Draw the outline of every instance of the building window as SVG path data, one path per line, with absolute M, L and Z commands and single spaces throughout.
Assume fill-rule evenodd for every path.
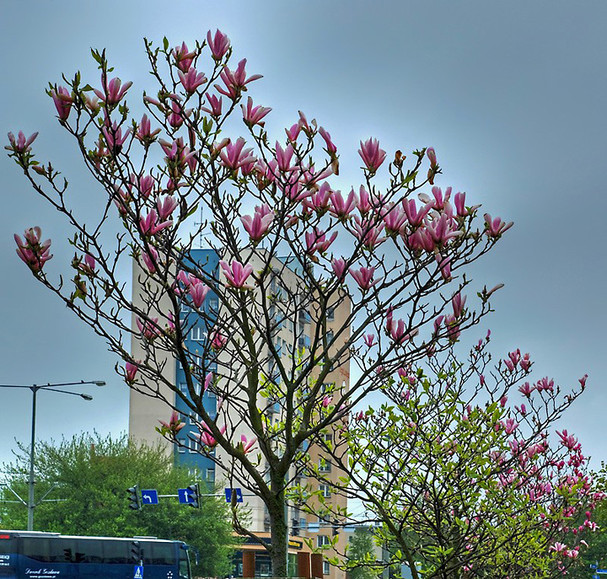
M 319 472 L 322 473 L 330 473 L 331 471 L 331 462 L 326 459 L 322 457 L 319 460 Z
M 211 297 L 209 300 L 209 311 L 215 313 L 218 311 L 219 306 L 219 302 L 217 297 Z
M 325 575 L 329 575 L 330 573 L 330 563 L 327 561 L 323 561 L 323 574 Z
M 324 441 L 327 446 L 331 447 L 333 443 L 333 434 L 331 433 L 325 433 L 322 435 Z
M 205 478 L 206 482 L 213 483 L 215 482 L 215 469 L 213 468 L 209 468 L 205 469 Z
M 177 439 L 177 449 L 178 453 L 183 454 L 186 452 L 185 446 L 187 445 L 187 441 L 184 439 Z
M 332 330 L 328 330 L 326 333 L 326 340 L 327 344 L 329 344 L 333 341 L 334 337 L 334 333 Z
M 317 535 L 317 547 L 322 547 L 330 544 L 330 540 L 328 535 Z
M 195 326 L 191 328 L 190 336 L 191 340 L 198 341 L 203 341 L 206 337 L 206 332 L 204 328 L 200 326 Z
M 321 493 L 324 498 L 330 498 L 331 496 L 331 489 L 329 485 L 327 484 L 319 484 L 319 489 Z
M 188 395 L 188 388 L 187 383 L 183 382 L 180 382 L 179 385 L 179 389 L 184 395 Z
M 328 307 L 326 310 L 326 320 L 329 321 L 334 321 L 335 317 L 335 311 L 333 307 Z
M 189 452 L 192 454 L 197 454 L 198 452 L 197 445 L 197 441 L 193 439 L 189 439 Z

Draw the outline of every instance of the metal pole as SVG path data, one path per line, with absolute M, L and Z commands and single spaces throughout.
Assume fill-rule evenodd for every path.
M 35 483 L 34 472 L 35 450 L 35 437 L 36 415 L 36 404 L 38 387 L 35 385 L 31 387 L 33 395 L 32 400 L 31 437 L 29 471 L 28 502 L 27 506 L 28 512 L 27 530 L 32 532 L 34 523 L 34 510 L 35 506 L 34 495 L 34 487 Z

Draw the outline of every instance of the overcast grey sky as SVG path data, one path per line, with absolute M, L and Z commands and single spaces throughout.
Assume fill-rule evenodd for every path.
M 48 83 L 79 69 L 94 83 L 98 76 L 89 55 L 89 47 L 106 48 L 120 78 L 134 80 L 137 88 L 150 87 L 141 38 L 160 40 L 164 34 L 174 44 L 202 39 L 208 29 L 219 28 L 230 36 L 237 58 L 248 57 L 248 72 L 265 75 L 251 90 L 256 103 L 274 108 L 269 123 L 276 129 L 293 124 L 300 108 L 327 128 L 340 149 L 343 181 L 359 167 L 358 140 L 375 135 L 388 152 L 434 145 L 444 173 L 439 184 L 467 192 L 470 201 L 483 203 L 485 210 L 516 222 L 506 239 L 475 271 L 476 279 L 490 286 L 503 281 L 506 285 L 495 301 L 497 311 L 489 321 L 496 355 L 518 346 L 531 353 L 537 376 L 549 375 L 566 386 L 588 371 L 588 389 L 564 421 L 598 462 L 607 458 L 602 430 L 607 410 L 604 220 L 607 213 L 606 171 L 607 9 L 606 1 L 512 0 L 505 2 L 477 0 L 374 1 L 182 1 L 3 0 L 0 15 L 0 69 L 2 73 L 0 133 L 41 131 L 35 148 L 40 159 L 51 159 L 70 180 L 78 209 L 91 212 L 91 182 L 81 169 L 73 144 L 59 128 L 51 100 L 43 93 Z M 0 383 L 21 384 L 103 379 L 109 386 L 93 391 L 94 402 L 47 392 L 39 395 L 38 433 L 41 440 L 91 429 L 115 433 L 127 430 L 128 390 L 112 370 L 116 361 L 101 342 L 34 279 L 15 254 L 12 235 L 36 224 L 57 241 L 52 268 L 69 261 L 70 250 L 58 241 L 65 236 L 62 221 L 28 187 L 17 167 L 4 156 L 0 160 L 3 184 L 0 229 L 1 312 Z M 14 439 L 29 440 L 31 397 L 28 392 L 0 390 L 0 462 L 9 458 Z

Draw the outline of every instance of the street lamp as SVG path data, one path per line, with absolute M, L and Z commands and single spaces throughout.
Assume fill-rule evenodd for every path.
M 29 389 L 32 393 L 31 443 L 30 448 L 28 491 L 28 499 L 27 503 L 28 515 L 27 531 L 33 530 L 33 518 L 35 505 L 34 488 L 35 483 L 34 472 L 35 450 L 36 407 L 37 399 L 37 391 L 42 390 L 78 396 L 88 401 L 93 400 L 93 397 L 87 394 L 60 389 L 60 388 L 70 386 L 76 386 L 92 384 L 100 387 L 106 384 L 104 381 L 80 381 L 76 382 L 72 382 L 37 385 L 18 385 L 0 384 L 0 388 L 12 388 Z

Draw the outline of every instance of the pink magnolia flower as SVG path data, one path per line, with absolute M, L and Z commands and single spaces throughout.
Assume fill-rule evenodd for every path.
M 160 335 L 161 331 L 158 325 L 158 318 L 151 318 L 148 320 L 142 320 L 139 316 L 136 320 L 136 324 L 143 338 L 148 341 L 152 341 Z
M 400 319 L 395 323 L 393 319 L 393 311 L 389 307 L 386 318 L 386 330 L 388 334 L 396 344 L 401 344 L 408 340 L 412 339 L 417 333 L 417 329 L 410 333 L 405 333 L 406 326 L 404 320 Z
M 560 437 L 560 441 L 562 445 L 563 445 L 570 450 L 576 451 L 580 449 L 581 447 L 576 438 L 572 434 L 571 436 L 565 428 L 562 432 L 556 431 L 557 435 Z
M 280 144 L 276 141 L 276 160 L 278 169 L 284 172 L 288 172 L 292 171 L 291 162 L 294 152 L 294 150 L 291 144 L 288 144 L 284 150 Z
M 156 249 L 153 246 L 149 245 L 142 251 L 142 258 L 144 263 L 147 268 L 149 273 L 152 274 L 156 272 L 158 263 L 159 255 Z
M 170 196 L 166 196 L 162 198 L 158 198 L 156 204 L 158 212 L 158 216 L 160 220 L 165 220 L 171 216 L 173 212 L 178 206 L 178 201 L 174 197 Z
M 358 208 L 359 213 L 364 216 L 373 210 L 374 206 L 371 202 L 371 198 L 365 187 L 362 184 L 359 189 Z
M 350 270 L 350 273 L 357 283 L 363 292 L 369 290 L 372 286 L 376 284 L 378 280 L 373 281 L 373 276 L 375 271 L 375 267 L 362 267 L 358 270 Z
M 214 436 L 212 434 L 209 428 L 206 424 L 202 424 L 200 428 L 199 436 L 198 437 L 201 444 L 210 448 L 214 448 L 218 443 Z M 224 434 L 226 430 L 226 426 L 224 425 L 219 429 L 221 434 Z
M 45 263 L 53 257 L 50 253 L 50 247 L 51 243 L 50 239 L 41 243 L 41 228 L 36 226 L 25 230 L 23 240 L 19 235 L 15 234 L 14 239 L 17 245 L 16 251 L 21 260 L 28 266 L 33 273 L 37 273 L 41 271 Z
M 211 339 L 211 346 L 213 350 L 218 351 L 222 349 L 227 343 L 227 338 L 218 330 L 213 332 Z
M 134 363 L 128 362 L 125 365 L 125 379 L 126 383 L 130 385 L 134 384 L 136 380 L 136 376 L 139 369 L 138 365 Z
M 69 116 L 72 104 L 73 104 L 74 100 L 71 94 L 66 87 L 60 86 L 51 90 L 49 94 L 52 98 L 60 120 L 65 122 Z
M 330 405 L 333 399 L 333 397 L 329 395 L 325 395 L 327 396 L 324 396 L 321 402 L 321 406 L 324 408 L 328 408 Z
M 301 131 L 301 127 L 300 123 L 294 123 L 289 129 L 285 129 L 286 134 L 288 139 L 291 143 L 295 143 Z
M 264 124 L 262 120 L 272 109 L 268 107 L 257 106 L 253 107 L 253 102 L 251 97 L 248 97 L 247 101 L 247 105 L 240 105 L 243 112 L 243 119 L 246 125 L 250 127 L 257 125 L 263 126 Z
M 103 92 L 97 89 L 93 90 L 100 100 L 108 105 L 114 105 L 119 103 L 133 83 L 129 81 L 122 85 L 122 81 L 118 78 L 113 78 L 106 84 L 105 74 L 102 78 Z
M 257 440 L 255 437 L 250 440 L 248 440 L 245 434 L 241 435 L 241 440 L 238 444 L 237 447 L 245 454 L 247 454 L 252 448 L 256 442 Z
M 373 346 L 375 342 L 375 335 L 373 334 L 366 334 L 362 337 L 365 343 L 369 348 Z
M 340 191 L 332 191 L 330 197 L 330 212 L 339 219 L 347 219 L 357 206 L 357 196 L 352 188 L 346 200 L 344 200 Z
M 209 387 L 212 383 L 214 377 L 212 372 L 209 372 L 205 377 L 203 388 L 203 392 L 207 392 L 207 391 Z
M 321 214 L 325 213 L 329 206 L 330 198 L 333 192 L 327 182 L 323 182 L 320 186 L 319 189 L 307 198 L 303 200 L 303 206 Z
M 346 261 L 342 258 L 334 258 L 331 264 L 333 271 L 340 282 L 344 279 L 346 272 Z
M 210 288 L 197 278 L 193 276 L 190 277 L 191 281 L 188 290 L 193 303 L 197 309 L 201 307 L 205 299 L 207 294 L 210 290 Z
M 240 217 L 242 224 L 249 235 L 252 241 L 256 242 L 260 241 L 267 232 L 274 218 L 274 213 L 267 204 L 264 204 L 260 207 L 255 207 L 255 211 L 253 216 L 246 215 Z
M 170 125 L 174 128 L 179 128 L 183 124 L 184 120 L 184 116 L 187 116 L 186 111 L 184 111 L 181 105 L 177 100 L 173 100 L 171 104 L 171 113 L 167 115 L 167 120 Z
M 152 236 L 169 227 L 173 224 L 171 220 L 160 222 L 158 220 L 158 215 L 153 208 L 145 217 L 140 217 L 139 224 L 142 234 Z
M 196 69 L 192 67 L 187 70 L 187 72 L 178 71 L 178 75 L 182 85 L 185 91 L 190 95 L 195 93 L 196 89 L 205 83 L 207 79 L 204 73 L 199 73 Z
M 387 153 L 379 147 L 379 143 L 376 139 L 370 138 L 366 141 L 361 141 L 360 146 L 359 153 L 366 167 L 371 173 L 375 173 L 384 161 Z
M 247 79 L 245 69 L 246 63 L 246 59 L 244 59 L 239 62 L 235 71 L 231 71 L 226 65 L 219 76 L 225 85 L 225 89 L 219 85 L 215 85 L 216 90 L 232 100 L 236 100 L 240 95 L 243 90 L 246 90 L 246 85 L 255 80 L 262 78 L 262 75 L 253 75 Z
M 518 388 L 519 392 L 525 396 L 525 397 L 530 398 L 531 395 L 535 388 L 534 386 L 531 386 L 529 382 L 525 382 L 523 385 Z
M 426 150 L 426 155 L 428 159 L 430 162 L 430 166 L 433 168 L 437 168 L 438 166 L 435 150 L 433 147 L 428 147 Z
M 453 313 L 456 318 L 461 318 L 464 312 L 464 307 L 466 302 L 467 296 L 462 297 L 461 292 L 459 292 L 453 296 L 451 302 L 452 300 Z
M 466 193 L 464 192 L 457 192 L 454 197 L 454 202 L 456 210 L 458 216 L 463 217 L 468 215 L 468 211 L 465 205 L 465 201 Z
M 158 141 L 166 155 L 165 160 L 171 172 L 172 179 L 177 179 L 185 170 L 186 166 L 190 168 L 190 171 L 194 172 L 197 162 L 195 152 L 190 150 L 184 143 L 183 138 L 180 137 L 171 143 L 161 139 Z
M 383 224 L 375 224 L 373 220 L 369 218 L 362 219 L 355 215 L 354 220 L 354 234 L 357 239 L 361 241 L 366 249 L 373 250 L 387 239 L 381 235 L 384 229 Z
M 236 171 L 240 168 L 249 163 L 254 163 L 258 160 L 251 154 L 253 149 L 244 149 L 245 141 L 241 136 L 234 144 L 230 141 L 220 150 L 220 155 L 222 162 L 226 167 Z
M 91 276 L 95 274 L 96 266 L 96 262 L 95 258 L 88 253 L 84 255 L 83 261 L 78 262 L 78 269 L 87 275 Z
M 120 152 L 123 145 L 131 133 L 131 129 L 127 129 L 123 136 L 122 129 L 115 121 L 109 126 L 103 126 L 101 130 L 109 149 L 113 151 L 116 154 Z
M 168 422 L 162 421 L 164 420 L 159 420 L 159 421 L 163 428 L 163 430 L 167 430 L 173 435 L 177 434 L 185 425 L 185 422 L 182 422 L 177 411 L 173 411 L 170 418 Z
M 176 64 L 180 71 L 187 72 L 191 66 L 196 55 L 196 53 L 189 50 L 185 42 L 184 41 L 180 47 L 175 47 L 172 52 L 172 54 Z
M 488 236 L 492 238 L 499 238 L 502 234 L 513 226 L 513 222 L 506 223 L 502 221 L 499 217 L 492 219 L 489 213 L 484 214 L 485 224 L 485 230 Z
M 333 142 L 332 142 L 330 133 L 321 126 L 318 131 L 321 136 L 324 140 L 326 145 L 326 150 L 329 155 L 333 158 L 336 154 L 337 148 Z
M 160 129 L 157 129 L 151 132 L 151 126 L 150 121 L 146 114 L 144 114 L 140 122 L 136 132 L 135 137 L 144 144 L 148 144 L 154 141 L 156 137 L 160 132 Z
M 230 286 L 240 289 L 244 289 L 246 281 L 253 271 L 252 265 L 248 264 L 244 265 L 234 259 L 229 266 L 226 261 L 221 260 L 220 265 L 227 280 Z
M 432 208 L 431 204 L 426 204 L 418 212 L 416 202 L 414 199 L 404 199 L 403 202 L 403 208 L 409 222 L 412 226 L 417 227 L 422 224 L 424 219 L 428 213 Z
M 426 220 L 426 226 L 425 231 L 430 234 L 432 240 L 436 246 L 445 245 L 452 239 L 461 236 L 462 232 L 458 230 L 455 224 L 444 212 L 438 219 Z
M 150 175 L 142 175 L 138 176 L 134 174 L 130 176 L 130 182 L 128 185 L 129 191 L 132 193 L 134 189 L 140 193 L 144 198 L 148 198 L 153 191 L 156 185 L 155 179 Z
M 386 213 L 383 218 L 386 231 L 389 235 L 398 234 L 404 234 L 406 229 L 407 217 L 403 209 L 398 205 L 393 205 Z
M 206 96 L 209 107 L 201 107 L 201 110 L 208 113 L 213 117 L 217 118 L 221 116 L 222 112 L 222 97 L 218 97 L 212 94 L 207 94 Z
M 31 145 L 38 135 L 38 132 L 33 133 L 31 136 L 26 138 L 25 134 L 21 131 L 19 131 L 17 139 L 12 132 L 8 132 L 8 136 L 10 147 L 4 147 L 8 150 L 12 150 L 16 153 L 26 153 L 31 151 Z
M 451 267 L 450 263 L 451 261 L 451 257 L 443 257 L 441 254 L 437 253 L 435 258 L 440 269 L 442 277 L 446 281 L 451 281 Z
M 221 32 L 217 29 L 214 35 L 212 35 L 210 30 L 208 31 L 207 36 L 207 43 L 211 51 L 213 59 L 217 60 L 221 60 L 228 50 L 230 46 L 230 42 L 227 36 Z
M 327 237 L 326 233 L 316 227 L 314 227 L 313 231 L 309 231 L 305 232 L 306 252 L 311 255 L 317 252 L 322 254 L 326 252 L 330 246 L 335 240 L 338 234 L 336 231 L 329 237 Z

